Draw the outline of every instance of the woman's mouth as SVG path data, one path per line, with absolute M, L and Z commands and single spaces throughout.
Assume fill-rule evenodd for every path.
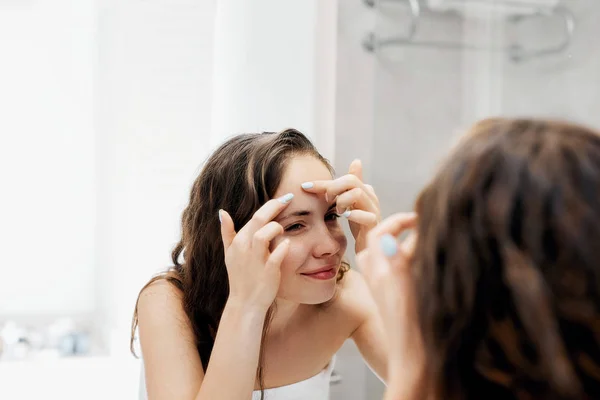
M 309 278 L 320 280 L 328 280 L 332 279 L 337 276 L 337 271 L 335 267 L 330 267 L 326 268 L 322 268 L 312 272 L 306 273 L 302 273 L 300 274 Z

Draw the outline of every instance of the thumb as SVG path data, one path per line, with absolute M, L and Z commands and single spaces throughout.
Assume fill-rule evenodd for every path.
M 397 273 L 407 272 L 409 269 L 409 265 L 412 258 L 412 254 L 416 240 L 416 235 L 412 235 L 403 242 L 399 242 L 397 238 L 388 233 L 386 233 L 379 237 L 379 243 L 373 254 L 379 263 L 386 263 Z
M 360 159 L 355 159 L 350 165 L 349 170 L 349 174 L 351 174 L 356 176 L 361 180 L 359 181 L 363 181 L 363 178 L 362 163 Z
M 225 252 L 228 249 L 236 235 L 233 221 L 229 214 L 224 210 L 220 209 L 219 212 L 219 218 L 221 225 L 221 234 Z
M 374 228 L 368 234 L 368 244 L 369 248 L 373 249 L 373 253 L 380 260 L 387 260 L 393 264 L 401 264 L 411 259 L 417 239 L 416 231 L 400 244 L 396 236 L 409 229 L 414 229 L 417 221 L 417 216 L 413 213 L 397 213 L 387 218 Z

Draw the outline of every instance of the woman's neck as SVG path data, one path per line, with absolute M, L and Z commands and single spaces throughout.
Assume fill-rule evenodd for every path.
M 302 304 L 296 303 L 283 299 L 277 298 L 275 302 L 274 313 L 269 328 L 269 336 L 278 336 L 285 333 L 288 328 L 292 325 L 295 320 L 302 315 L 306 307 Z

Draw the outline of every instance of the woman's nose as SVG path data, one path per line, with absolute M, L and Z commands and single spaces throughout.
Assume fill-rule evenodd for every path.
M 326 227 L 320 231 L 318 235 L 315 235 L 315 239 L 316 243 L 314 252 L 316 257 L 322 257 L 337 254 L 340 250 L 341 247 L 338 238 Z

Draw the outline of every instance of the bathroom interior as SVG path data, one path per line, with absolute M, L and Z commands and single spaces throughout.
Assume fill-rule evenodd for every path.
M 5 186 L 0 215 L 1 258 L 0 299 L 0 399 L 138 399 L 140 388 L 140 361 L 129 352 L 130 323 L 137 292 L 149 277 L 169 265 L 189 187 L 211 149 L 230 135 L 241 132 L 279 130 L 292 126 L 306 133 L 342 175 L 356 157 L 364 162 L 364 180 L 376 188 L 384 217 L 397 210 L 411 210 L 416 196 L 447 152 L 470 124 L 484 117 L 532 115 L 571 119 L 600 128 L 600 94 L 592 83 L 600 79 L 600 54 L 593 45 L 600 35 L 600 2 L 591 0 L 85 0 L 0 0 L 0 116 L 0 177 Z M 331 400 L 381 400 L 385 387 L 366 365 L 350 340 L 340 349 L 331 382 Z

